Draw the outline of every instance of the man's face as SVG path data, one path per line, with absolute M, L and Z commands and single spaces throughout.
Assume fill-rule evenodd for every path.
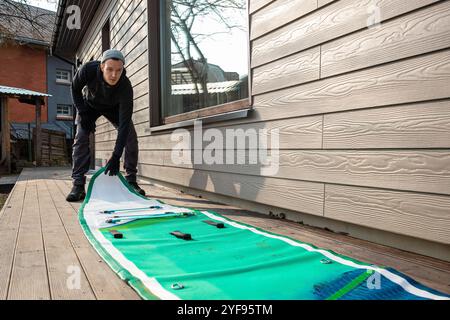
M 100 65 L 104 80 L 110 85 L 112 86 L 116 85 L 120 78 L 123 71 L 124 66 L 122 61 L 118 60 L 109 59 Z

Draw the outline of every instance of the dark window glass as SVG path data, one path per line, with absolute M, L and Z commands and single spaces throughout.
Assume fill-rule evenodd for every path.
M 104 25 L 102 29 L 102 52 L 106 51 L 106 50 L 110 49 L 110 24 L 109 20 L 107 20 Z

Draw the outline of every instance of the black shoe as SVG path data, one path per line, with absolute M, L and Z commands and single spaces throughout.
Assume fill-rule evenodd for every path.
M 74 202 L 79 201 L 84 199 L 86 195 L 84 188 L 84 185 L 74 185 L 71 191 L 66 198 L 67 201 L 70 202 Z
M 146 194 L 144 190 L 140 188 L 138 184 L 135 182 L 129 182 L 129 183 L 135 190 L 137 192 L 143 196 L 147 195 Z

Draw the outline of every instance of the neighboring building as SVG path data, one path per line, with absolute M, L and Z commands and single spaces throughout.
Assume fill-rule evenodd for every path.
M 377 6 L 366 0 L 277 1 L 271 0 L 250 0 L 247 17 L 251 24 L 247 41 L 226 45 L 225 40 L 195 56 L 195 45 L 190 52 L 172 46 L 194 38 L 183 36 L 172 24 L 177 15 L 168 18 L 172 7 L 159 5 L 166 1 L 139 0 L 60 1 L 53 50 L 72 61 L 88 62 L 91 58 L 99 59 L 103 50 L 111 46 L 124 51 L 127 61 L 127 73 L 134 87 L 135 107 L 133 118 L 140 143 L 139 176 L 190 192 L 303 223 L 347 233 L 353 236 L 450 261 L 450 51 L 450 1 L 405 0 L 377 1 Z M 227 129 L 242 129 L 241 134 L 264 128 L 269 136 L 279 129 L 279 170 L 272 170 L 260 162 L 241 165 L 174 162 L 173 148 L 188 150 L 199 147 L 192 145 L 180 146 L 178 138 L 187 136 L 192 141 L 194 119 L 205 118 L 203 129 L 212 128 L 222 134 Z M 243 95 L 231 103 L 215 105 L 202 94 L 200 88 L 218 85 L 208 81 L 207 72 L 198 72 L 192 80 L 183 80 L 195 91 L 198 110 L 183 112 L 195 100 L 174 104 L 171 68 L 181 57 L 214 63 L 226 72 L 237 72 L 240 80 L 250 75 L 250 99 Z M 111 156 L 117 131 L 104 119 L 99 119 L 96 134 L 96 161 L 101 166 Z M 65 27 L 68 5 L 82 3 L 84 8 L 81 29 L 74 31 Z M 245 47 L 251 47 L 247 72 L 224 66 L 248 56 L 244 53 L 235 54 Z M 208 25 L 201 28 L 203 42 L 226 33 Z M 174 131 L 183 127 L 191 133 Z M 252 148 L 244 146 L 243 151 L 248 153 Z M 174 140 L 173 132 L 182 133 Z M 179 9 L 178 16 L 187 12 Z M 212 36 L 205 40 L 208 31 Z
M 2 65 L 0 72 L 0 85 L 23 88 L 36 91 L 49 93 L 51 97 L 45 98 L 45 104 L 42 108 L 41 119 L 43 128 L 65 133 L 67 139 L 73 139 L 73 110 L 70 92 L 70 85 L 72 77 L 72 63 L 51 54 L 50 46 L 56 13 L 32 6 L 17 3 L 15 8 L 0 1 L 0 12 L 13 18 L 5 20 L 4 15 L 0 21 L 0 58 Z M 14 137 L 19 140 L 27 139 L 29 126 L 34 127 L 35 117 L 35 109 L 32 105 L 21 103 L 17 100 L 11 100 L 9 108 L 9 119 Z M 24 159 L 28 157 L 21 152 L 20 157 Z
M 60 128 L 66 132 L 67 139 L 71 139 L 74 137 L 73 126 L 74 123 L 73 104 L 71 96 L 70 87 L 73 76 L 72 65 L 58 57 L 49 55 L 47 58 L 47 76 L 48 92 L 52 94 L 48 102 L 49 106 L 48 111 L 48 116 L 49 122 Z
M 195 73 L 199 73 L 203 70 L 206 70 L 206 77 L 208 97 L 208 105 L 218 105 L 238 100 L 243 96 L 248 96 L 247 78 L 242 81 L 239 80 L 239 74 L 236 72 L 226 72 L 219 66 L 191 59 L 191 60 L 172 65 L 171 70 L 171 76 L 172 104 L 178 107 L 177 113 L 183 113 L 199 109 L 199 106 L 196 97 L 204 92 L 202 87 L 195 86 Z

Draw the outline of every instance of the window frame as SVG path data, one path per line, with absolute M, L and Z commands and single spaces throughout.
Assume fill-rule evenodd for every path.
M 61 84 L 71 84 L 71 71 L 69 70 L 61 69 L 57 68 L 55 71 L 55 73 L 56 83 Z M 60 72 L 67 73 L 67 79 L 64 79 L 58 78 L 58 73 L 62 73 Z
M 161 58 L 166 52 L 161 44 L 161 17 L 165 8 L 160 4 L 165 0 L 147 0 L 148 24 L 148 46 L 149 62 L 148 66 L 149 82 L 149 92 L 150 132 L 174 128 L 176 127 L 193 125 L 194 121 L 208 118 L 208 122 L 213 122 L 216 117 L 218 122 L 227 118 L 227 114 L 231 114 L 230 119 L 235 119 L 237 114 L 243 118 L 248 116 L 253 104 L 252 89 L 252 81 L 250 34 L 249 0 L 247 0 L 247 33 L 248 83 L 248 98 L 243 99 L 223 104 L 211 106 L 175 115 L 164 117 L 162 115 L 162 109 L 164 101 L 164 91 L 162 78 L 167 72 L 163 74 L 164 70 L 161 62 Z
M 73 115 L 73 106 L 70 104 L 66 104 L 60 103 L 62 104 L 56 104 L 56 119 L 59 120 L 73 120 L 74 116 Z M 58 113 L 58 107 L 68 107 L 69 114 L 62 114 Z

